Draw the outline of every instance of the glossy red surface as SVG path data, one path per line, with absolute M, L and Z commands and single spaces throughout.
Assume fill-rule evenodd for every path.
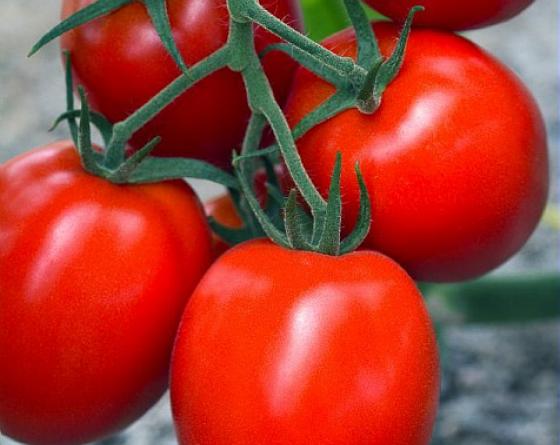
M 33 445 L 62 445 L 88 442 L 115 432 L 135 420 L 157 401 L 167 387 L 169 363 L 172 345 L 184 305 L 210 262 L 210 235 L 199 201 L 186 183 L 178 182 L 136 186 L 116 186 L 84 172 L 71 142 L 59 142 L 42 147 L 13 159 L 0 167 L 0 429 L 3 434 Z
M 381 254 L 370 252 L 357 252 L 339 257 L 283 249 L 264 239 L 238 245 L 222 255 L 206 274 L 187 305 L 173 353 L 171 391 L 174 418 L 180 444 L 217 445 L 265 444 L 428 445 L 437 407 L 439 380 L 437 349 L 429 317 L 414 282 L 396 263 Z
M 411 8 L 417 5 L 425 6 L 425 11 L 417 13 L 414 20 L 414 25 L 454 30 L 462 30 L 485 27 L 505 21 L 519 14 L 534 2 L 534 0 L 415 0 L 365 0 L 371 7 L 388 17 L 399 22 L 404 22 Z
M 327 195 L 336 152 L 341 150 L 343 157 L 342 192 L 345 231 L 352 227 L 358 212 L 359 192 L 353 165 L 359 161 L 370 194 L 373 214 L 372 227 L 364 246 L 378 250 L 396 260 L 417 280 L 434 281 L 452 281 L 472 278 L 485 273 L 501 264 L 522 247 L 538 223 L 546 202 L 548 189 L 548 164 L 546 134 L 542 117 L 534 100 L 526 88 L 510 70 L 472 43 L 454 34 L 431 30 L 417 29 L 412 31 L 401 72 L 385 91 L 380 108 L 372 115 L 362 114 L 356 110 L 346 111 L 315 128 L 297 142 L 305 167 L 322 192 Z M 334 88 L 302 68 L 297 74 L 286 111 L 292 126 L 331 94 Z M 355 56 L 354 33 L 344 31 L 327 40 L 325 45 L 340 54 Z M 390 54 L 397 39 L 398 27 L 386 23 L 375 26 L 383 54 Z
M 165 50 L 141 2 L 133 2 L 104 18 L 98 19 L 64 35 L 61 41 L 62 48 L 71 52 L 76 83 L 84 86 L 93 107 L 115 122 L 127 117 L 178 76 L 180 71 Z M 156 155 L 193 157 L 206 160 L 222 167 L 230 167 L 232 152 L 240 146 L 249 116 L 245 90 L 240 74 L 224 69 L 198 83 L 165 109 L 132 139 L 131 145 L 138 149 L 158 134 L 163 139 L 155 151 Z M 229 18 L 225 0 L 177 0 L 168 2 L 168 10 L 174 36 L 185 62 L 190 66 L 201 60 L 224 45 L 227 38 Z M 262 60 L 279 102 L 285 102 L 296 65 L 288 56 L 278 53 L 271 53 Z M 261 3 L 279 17 L 298 28 L 302 25 L 298 0 L 266 0 Z M 63 18 L 89 4 L 94 0 L 63 0 Z M 256 46 L 259 51 L 279 39 L 260 28 L 256 30 Z

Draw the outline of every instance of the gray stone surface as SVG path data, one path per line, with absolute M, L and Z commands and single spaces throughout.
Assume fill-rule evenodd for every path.
M 560 371 L 558 322 L 500 327 L 455 327 L 447 330 L 444 337 L 442 401 L 433 445 L 553 445 L 559 443 L 558 375 Z M 0 162 L 22 151 L 67 136 L 65 128 L 47 134 L 48 126 L 63 108 L 63 84 L 61 67 L 56 45 L 51 45 L 30 60 L 24 56 L 35 40 L 58 19 L 59 0 L 0 0 Z M 552 198 L 558 203 L 558 141 L 559 131 L 558 108 L 558 29 L 558 4 L 553 0 L 536 0 L 535 4 L 524 14 L 508 23 L 480 31 L 470 32 L 468 36 L 496 55 L 516 71 L 534 93 L 546 118 L 554 169 Z M 151 412 L 121 435 L 102 441 L 103 445 L 171 445 L 176 443 L 171 422 L 168 399 L 164 398 Z M 494 273 L 498 274 L 558 269 L 559 243 L 557 234 L 542 224 L 523 251 Z M 197 182 L 197 188 L 204 197 L 215 194 L 217 189 Z M 0 445 L 13 444 L 8 439 L 0 438 Z

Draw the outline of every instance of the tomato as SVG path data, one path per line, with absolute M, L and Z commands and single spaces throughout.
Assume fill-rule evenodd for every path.
M 219 223 L 229 228 L 238 229 L 243 227 L 243 223 L 229 194 L 222 194 L 204 203 L 204 208 L 206 215 L 211 216 Z M 267 177 L 264 168 L 261 168 L 256 171 L 253 181 L 255 194 L 262 205 L 266 204 L 267 196 Z M 294 187 L 291 179 L 284 164 L 278 163 L 274 167 L 281 190 L 284 195 L 288 194 L 290 189 Z M 212 249 L 214 258 L 218 257 L 231 247 L 214 232 L 212 235 L 213 247 Z
M 45 146 L 13 159 L 0 167 L 0 361 L 0 430 L 6 435 L 30 444 L 57 445 L 85 443 L 115 432 L 135 420 L 157 401 L 167 387 L 169 363 L 173 341 L 184 305 L 210 262 L 210 235 L 200 204 L 190 188 L 180 181 L 148 185 L 118 186 L 84 172 L 71 142 L 60 142 Z
M 171 387 L 172 408 L 180 444 L 219 445 L 263 444 L 428 445 L 437 406 L 439 381 L 437 349 L 430 321 L 421 297 L 412 280 L 396 263 L 379 253 L 363 251 L 336 257 L 302 251 L 287 250 L 264 240 L 254 240 L 229 250 L 213 264 L 193 294 L 183 315 L 172 358 Z
M 213 217 L 217 222 L 229 228 L 238 229 L 244 226 L 230 196 L 226 194 L 212 199 L 204 203 L 204 209 L 206 214 Z M 212 235 L 212 245 L 213 257 L 217 258 L 231 247 L 214 232 Z
M 298 148 L 309 174 L 322 192 L 327 195 L 336 152 L 341 150 L 343 159 L 342 194 L 344 199 L 343 218 L 346 231 L 353 226 L 359 209 L 359 191 L 353 165 L 359 161 L 370 193 L 372 209 L 372 228 L 363 246 L 379 250 L 399 262 L 416 280 L 437 281 L 452 281 L 472 278 L 485 273 L 501 264 L 521 248 L 538 223 L 546 202 L 548 187 L 548 165 L 546 135 L 543 121 L 537 106 L 530 94 L 513 73 L 474 44 L 454 34 L 424 29 L 412 30 L 401 72 L 385 91 L 380 108 L 371 116 L 355 110 L 346 111 L 313 129 L 298 141 Z M 292 126 L 333 92 L 333 87 L 303 69 L 297 73 L 286 110 Z M 353 56 L 356 50 L 353 32 L 344 31 L 326 41 L 325 45 L 338 53 Z M 386 23 L 375 26 L 382 52 L 386 55 L 392 51 L 399 31 L 396 26 Z
M 519 14 L 534 2 L 534 0 L 476 0 L 472 1 L 461 0 L 457 1 L 441 0 L 365 0 L 366 3 L 379 12 L 388 17 L 399 22 L 404 22 L 410 9 L 417 5 L 425 6 L 425 11 L 417 13 L 414 20 L 414 25 L 439 28 L 451 30 L 462 30 L 478 28 L 493 25 L 510 19 Z
M 113 122 L 124 119 L 177 77 L 181 73 L 164 48 L 141 2 L 133 2 L 109 15 L 82 26 L 64 35 L 61 41 L 63 49 L 71 51 L 75 82 L 84 86 L 93 107 Z M 240 147 L 250 113 L 246 99 L 246 94 L 240 74 L 223 69 L 198 83 L 165 109 L 133 137 L 131 145 L 137 149 L 158 134 L 163 139 L 153 154 L 164 156 L 182 156 L 202 159 L 229 169 L 233 149 Z M 228 13 L 225 0 L 175 0 L 167 2 L 170 20 L 177 45 L 187 65 L 191 66 L 226 44 L 228 30 Z M 279 102 L 284 103 L 296 64 L 284 54 L 271 53 L 262 60 Z M 299 30 L 301 21 L 298 0 L 264 0 L 261 4 Z M 94 0 L 63 0 L 63 18 L 90 4 Z M 260 28 L 256 32 L 256 46 L 259 51 L 279 39 Z

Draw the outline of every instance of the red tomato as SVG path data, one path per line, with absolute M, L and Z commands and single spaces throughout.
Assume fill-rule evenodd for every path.
M 463 30 L 484 27 L 499 23 L 508 20 L 517 15 L 532 4 L 534 0 L 458 0 L 453 1 L 447 0 L 363 0 L 373 8 L 387 17 L 400 22 L 404 22 L 411 8 L 417 5 L 425 6 L 425 11 L 416 13 L 414 24 L 418 26 L 425 26 L 453 30 Z
M 202 210 L 195 195 L 187 185 L 180 181 L 138 186 L 117 186 L 84 172 L 70 142 L 60 142 L 36 149 L 0 166 L 0 416 L 0 429 L 4 434 L 26 443 L 46 445 L 78 444 L 94 440 L 117 431 L 135 420 L 157 401 L 167 387 L 170 354 L 177 327 L 186 301 L 210 262 L 210 236 Z
M 439 381 L 437 349 L 430 321 L 421 297 L 412 280 L 396 263 L 381 254 L 365 251 L 334 257 L 308 252 L 287 250 L 264 240 L 254 240 L 231 249 L 215 262 L 196 289 L 183 316 L 172 359 L 171 390 L 173 413 L 180 444 L 217 445 L 275 444 L 416 445 L 428 444 L 437 408 Z
M 84 86 L 93 107 L 114 122 L 124 119 L 177 77 L 181 73 L 164 48 L 141 2 L 134 2 L 107 16 L 94 21 L 64 35 L 62 39 L 62 48 L 71 51 L 76 83 Z M 203 159 L 222 167 L 230 168 L 232 152 L 241 143 L 250 113 L 242 80 L 240 75 L 224 69 L 203 80 L 181 96 L 134 136 L 130 144 L 137 149 L 158 134 L 162 139 L 154 154 L 165 156 L 182 156 Z M 168 2 L 170 22 L 179 49 L 187 65 L 192 65 L 226 44 L 228 30 L 228 13 L 225 0 L 177 0 Z M 262 60 L 279 102 L 285 102 L 296 64 L 284 54 L 271 53 Z M 298 29 L 301 22 L 298 0 L 266 0 L 261 4 Z M 90 4 L 94 0 L 63 0 L 63 18 Z M 279 40 L 259 27 L 256 32 L 256 43 L 258 51 Z
M 235 229 L 243 227 L 243 223 L 237 211 L 229 194 L 223 194 L 204 203 L 204 208 L 206 215 L 211 216 L 218 222 L 226 227 Z M 266 202 L 267 196 L 267 189 L 266 185 L 267 179 L 266 173 L 264 169 L 258 169 L 254 177 L 254 190 L 258 199 L 263 206 Z M 282 193 L 287 194 L 293 186 L 292 181 L 284 165 L 280 163 L 275 165 L 275 171 L 282 189 Z M 228 244 L 220 238 L 217 234 L 212 233 L 213 249 L 213 257 L 217 258 L 230 248 Z
M 354 225 L 359 206 L 359 193 L 353 165 L 359 161 L 370 193 L 372 209 L 372 227 L 364 246 L 383 252 L 401 264 L 416 280 L 437 281 L 454 281 L 476 277 L 498 266 L 521 248 L 538 223 L 546 201 L 548 188 L 548 165 L 546 135 L 543 120 L 531 95 L 513 73 L 474 44 L 454 34 L 418 29 L 411 32 L 403 68 L 384 93 L 381 106 L 374 115 L 365 115 L 356 110 L 346 111 L 313 129 L 298 142 L 299 152 L 312 178 L 323 193 L 327 194 L 336 152 L 343 151 L 342 195 L 344 199 L 343 218 L 346 230 Z M 298 71 L 286 110 L 292 126 L 333 92 L 332 87 L 304 69 Z M 327 40 L 325 45 L 340 54 L 355 55 L 354 34 L 347 30 Z M 399 29 L 385 22 L 375 26 L 382 52 L 386 55 L 393 50 Z
M 228 194 L 219 196 L 204 203 L 204 209 L 206 214 L 213 217 L 219 223 L 229 228 L 237 229 L 242 227 L 243 224 L 230 196 Z M 212 232 L 212 245 L 213 257 L 217 258 L 230 248 L 230 246 L 216 234 Z

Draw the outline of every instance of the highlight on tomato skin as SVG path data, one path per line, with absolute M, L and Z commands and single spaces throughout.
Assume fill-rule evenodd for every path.
M 40 147 L 0 165 L 0 422 L 0 431 L 8 436 L 25 443 L 47 445 L 72 445 L 100 439 L 121 430 L 144 414 L 167 389 L 170 354 L 181 314 L 189 296 L 210 263 L 210 233 L 200 203 L 191 188 L 182 181 L 143 185 L 114 185 L 83 170 L 72 142 L 64 141 Z
M 103 114 L 112 122 L 117 122 L 127 117 L 180 75 L 180 70 L 164 48 L 144 7 L 140 2 L 132 2 L 107 16 L 81 26 L 63 35 L 60 46 L 71 53 L 75 84 L 84 86 L 93 108 Z M 242 79 L 238 73 L 223 69 L 204 79 L 183 94 L 134 135 L 129 144 L 137 150 L 156 136 L 163 137 L 153 154 L 159 156 L 181 156 L 205 160 L 225 169 L 231 169 L 231 154 L 234 147 L 240 146 L 250 114 Z M 170 21 L 179 51 L 188 66 L 192 66 L 224 45 L 227 39 L 229 18 L 225 0 L 179 0 L 168 3 Z M 274 51 L 263 58 L 263 65 L 279 103 L 284 104 L 297 64 L 286 55 Z M 261 4 L 298 30 L 303 29 L 299 0 L 263 0 Z M 277 37 L 259 27 L 255 31 L 256 48 L 260 51 L 270 44 L 280 42 Z M 90 4 L 94 0 L 64 0 L 61 13 L 64 18 Z
M 401 24 L 406 20 L 407 15 L 411 8 L 418 5 L 423 6 L 425 10 L 417 13 L 414 20 L 414 26 L 419 26 L 458 31 L 485 27 L 504 22 L 516 16 L 533 4 L 534 0 L 457 0 L 453 1 L 445 0 L 363 0 L 370 6 L 382 14 Z
M 402 70 L 386 90 L 379 108 L 373 115 L 365 115 L 356 110 L 345 111 L 312 129 L 297 142 L 298 150 L 311 177 L 323 195 L 327 195 L 336 152 L 343 151 L 342 194 L 344 198 L 343 219 L 346 232 L 352 227 L 358 213 L 359 196 L 354 174 L 354 163 L 359 162 L 369 191 L 372 209 L 372 227 L 363 247 L 381 251 L 401 264 L 416 280 L 441 282 L 460 281 L 483 275 L 505 262 L 523 246 L 538 224 L 546 203 L 549 188 L 547 143 L 544 122 L 535 100 L 514 73 L 493 57 L 468 40 L 448 32 L 418 28 L 411 31 Z M 285 111 L 292 127 L 332 93 L 333 87 L 301 67 L 297 73 Z M 355 56 L 356 48 L 353 31 L 345 30 L 324 41 L 325 46 L 340 54 Z M 379 23 L 374 26 L 383 55 L 391 54 L 400 27 L 389 23 Z
M 174 420 L 180 444 L 220 445 L 225 444 L 265 444 L 428 445 L 437 409 L 439 390 L 438 352 L 430 319 L 421 296 L 411 278 L 392 260 L 376 252 L 356 252 L 338 257 L 282 248 L 266 240 L 255 240 L 233 247 L 216 261 L 197 287 L 185 310 L 173 352 L 171 378 L 171 395 Z

